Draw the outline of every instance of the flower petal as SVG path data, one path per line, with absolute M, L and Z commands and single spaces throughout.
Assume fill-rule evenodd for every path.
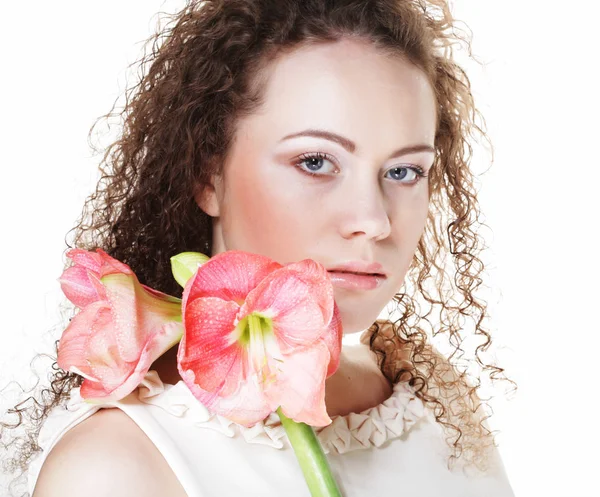
M 92 372 L 92 376 L 98 380 L 107 389 L 112 390 L 121 385 L 135 367 L 135 361 L 125 361 L 120 354 L 115 332 L 113 318 L 111 310 L 104 308 L 98 314 L 95 321 L 91 327 L 91 333 L 87 342 L 86 359 Z
M 184 317 L 185 327 L 185 332 L 180 342 L 178 354 L 178 367 L 182 378 L 185 371 L 190 370 L 194 371 L 194 381 L 203 390 L 225 396 L 232 394 L 244 377 L 243 350 L 241 345 L 237 341 L 233 341 L 231 337 L 235 329 L 234 321 L 239 311 L 239 305 L 234 302 L 227 301 L 213 297 L 197 298 L 187 306 Z
M 330 353 L 330 360 L 326 376 L 329 377 L 336 372 L 339 366 L 341 351 L 342 347 L 343 329 L 341 315 L 337 304 L 334 304 L 334 310 L 333 315 L 326 332 L 323 334 L 322 338 Z
M 208 392 L 199 387 L 196 382 L 193 370 L 191 369 L 180 373 L 185 383 L 196 398 L 210 411 L 248 428 L 265 419 L 272 411 L 267 404 L 255 378 L 251 376 L 245 381 L 240 383 L 237 390 L 231 395 L 227 397 L 222 397 L 215 393 Z
M 273 321 L 274 330 L 283 353 L 291 353 L 295 348 L 309 345 L 319 339 L 330 322 L 335 301 L 331 281 L 321 266 L 308 259 L 298 263 L 290 264 L 271 273 L 258 284 L 248 295 L 240 313 L 240 319 L 253 312 L 260 312 L 270 317 Z
M 277 380 L 263 392 L 272 411 L 276 410 L 280 405 L 285 415 L 297 422 L 303 422 L 312 426 L 325 426 L 331 423 L 332 419 L 328 416 L 325 404 L 325 382 L 327 367 L 330 361 L 329 352 L 324 342 L 320 341 L 313 346 L 285 357 L 284 361 L 280 365 Z
M 68 250 L 66 254 L 76 265 L 97 273 L 99 273 L 100 269 L 102 265 L 102 259 L 99 253 L 96 253 L 82 249 L 76 248 Z
M 126 362 L 132 362 L 137 360 L 147 338 L 148 330 L 142 329 L 141 316 L 145 309 L 141 309 L 139 304 L 136 300 L 136 288 L 139 284 L 136 277 L 123 274 L 116 273 L 105 276 L 101 280 L 106 290 L 106 297 L 112 312 L 115 337 L 121 359 Z
M 139 360 L 135 363 L 121 364 L 121 368 L 113 368 L 113 372 L 120 371 L 120 375 L 114 375 L 111 382 L 105 381 L 100 382 L 85 380 L 82 384 L 80 391 L 81 396 L 89 402 L 100 401 L 105 402 L 121 400 L 135 390 L 140 384 L 147 373 L 150 367 L 157 357 L 156 336 L 148 341 L 141 352 Z
M 100 249 L 96 249 L 97 254 L 99 254 L 102 266 L 100 267 L 99 274 L 100 278 L 104 277 L 104 276 L 109 274 L 120 273 L 128 275 L 133 276 L 134 274 L 130 267 L 126 264 L 123 263 L 107 254 L 104 250 Z
M 106 298 L 110 305 L 113 315 L 115 332 L 120 354 L 123 360 L 129 362 L 137 360 L 148 338 L 157 335 L 166 322 L 181 321 L 181 309 L 180 300 L 174 297 L 154 291 L 150 293 L 139 283 L 135 275 L 128 275 L 120 273 L 105 275 L 101 280 L 105 288 Z
M 282 266 L 278 263 L 262 255 L 241 251 L 231 250 L 214 255 L 196 271 L 195 275 L 188 280 L 182 296 L 184 313 L 187 301 L 203 297 L 217 297 L 226 301 L 243 302 L 250 291 L 269 274 Z
M 80 387 L 80 395 L 86 402 L 91 403 L 96 403 L 105 402 L 110 395 L 110 391 L 103 387 L 102 383 L 85 379 L 82 383 Z
M 132 275 L 133 272 L 129 266 L 108 255 L 105 251 L 99 248 L 94 252 L 78 248 L 68 250 L 66 254 L 76 265 L 87 269 L 98 274 L 101 277 L 107 274 L 118 273 L 116 272 Z
M 95 285 L 89 277 L 93 274 L 89 270 L 81 266 L 76 265 L 70 267 L 65 270 L 59 279 L 62 291 L 69 300 L 78 307 L 82 308 L 98 300 L 102 300 L 106 297 L 102 286 L 100 290 L 97 285 Z
M 73 366 L 88 376 L 94 377 L 94 374 L 89 365 L 88 359 L 89 345 L 88 343 L 92 335 L 100 328 L 104 327 L 106 323 L 106 312 L 110 317 L 110 308 L 107 302 L 101 301 L 97 301 L 87 306 L 73 317 L 67 328 L 64 331 L 59 342 L 57 362 L 59 367 L 66 371 L 70 371 Z
M 106 401 L 119 400 L 130 394 L 140 383 L 154 361 L 167 350 L 176 344 L 183 332 L 183 323 L 168 322 L 153 336 L 148 336 L 146 343 L 140 351 L 139 356 L 135 361 L 127 362 L 120 357 L 113 324 L 112 313 L 107 304 L 99 302 L 95 305 L 98 309 L 93 319 L 84 316 L 81 320 L 87 332 L 79 335 L 80 340 L 84 343 L 83 355 L 78 356 L 78 364 L 69 366 L 69 370 L 85 368 L 84 374 L 86 378 L 82 384 L 80 394 L 87 400 L 101 400 Z M 65 342 L 67 346 L 59 349 L 59 366 L 65 369 L 75 342 L 72 340 Z M 85 310 L 89 312 L 94 310 L 92 306 L 88 306 Z M 84 314 L 80 313 L 76 317 Z
M 333 316 L 334 298 L 334 289 L 329 274 L 324 266 L 311 259 L 306 259 L 295 263 L 291 263 L 285 266 L 287 271 L 296 273 L 297 277 L 303 280 L 306 284 L 310 286 L 312 295 L 321 306 L 324 322 L 329 323 Z

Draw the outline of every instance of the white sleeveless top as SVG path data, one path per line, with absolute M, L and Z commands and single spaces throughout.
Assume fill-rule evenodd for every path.
M 121 401 L 92 405 L 81 400 L 78 388 L 73 389 L 67 407 L 56 407 L 51 411 L 40 432 L 38 444 L 43 450 L 29 466 L 28 487 L 31 496 L 43 463 L 56 442 L 70 429 L 102 408 L 116 407 L 124 411 L 147 435 L 164 457 L 189 497 L 261 496 L 311 497 L 303 475 L 279 418 L 275 413 L 250 429 L 207 411 L 181 380 L 176 385 L 164 384 L 152 369 L 139 387 Z M 417 495 L 421 497 L 515 497 L 496 449 L 490 460 L 490 468 L 485 474 L 475 470 L 447 470 L 447 457 L 450 452 L 440 425 L 406 382 L 394 385 L 392 396 L 379 405 L 361 412 L 332 417 L 333 422 L 328 426 L 315 428 L 342 494 L 346 497 L 397 495 Z

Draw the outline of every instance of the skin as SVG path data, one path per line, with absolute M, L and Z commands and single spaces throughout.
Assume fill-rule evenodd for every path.
M 223 173 L 195 196 L 199 207 L 213 218 L 213 255 L 229 250 L 243 250 L 264 255 L 282 264 L 310 258 L 328 267 L 350 260 L 375 261 L 381 263 L 388 277 L 379 288 L 372 290 L 345 290 L 334 285 L 335 299 L 340 311 L 345 335 L 361 332 L 370 326 L 401 287 L 423 231 L 428 211 L 429 191 L 427 178 L 420 178 L 405 166 L 420 166 L 426 175 L 434 162 L 434 153 L 430 151 L 410 153 L 391 159 L 391 153 L 403 147 L 425 144 L 433 148 L 436 122 L 436 103 L 433 90 L 424 73 L 408 62 L 384 56 L 367 42 L 345 39 L 335 43 L 301 48 L 272 62 L 269 68 L 265 102 L 259 112 L 239 120 L 234 142 Z M 378 404 L 391 395 L 391 386 L 377 366 L 375 356 L 367 346 L 349 346 L 344 344 L 338 371 L 326 380 L 326 405 L 330 415 L 358 412 Z M 322 129 L 347 137 L 356 144 L 356 150 L 349 152 L 339 144 L 323 138 L 301 137 L 281 141 L 283 137 L 308 129 Z M 326 159 L 307 159 L 299 156 L 318 152 L 328 155 Z M 316 177 L 306 174 L 306 170 L 318 173 Z

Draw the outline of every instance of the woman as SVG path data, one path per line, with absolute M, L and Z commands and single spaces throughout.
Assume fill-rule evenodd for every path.
M 480 241 L 476 232 L 479 210 L 469 166 L 469 133 L 481 132 L 467 77 L 452 59 L 453 19 L 444 1 L 372 0 L 225 0 L 189 3 L 155 39 L 151 52 L 142 61 L 147 73 L 128 94 L 123 135 L 107 150 L 100 186 L 87 203 L 72 244 L 90 250 L 101 248 L 131 267 L 143 284 L 179 297 L 182 293 L 171 274 L 169 257 L 190 250 L 212 255 L 234 249 L 263 254 L 282 264 L 312 258 L 330 270 L 345 335 L 360 335 L 359 345 L 344 345 L 340 367 L 326 382 L 326 405 L 333 424 L 318 431 L 344 496 L 402 494 L 429 496 L 506 496 L 513 495 L 486 423 L 476 384 L 431 345 L 425 322 L 434 333 L 445 333 L 456 350 L 469 351 L 463 341 L 466 316 L 473 319 L 475 333 L 490 339 L 482 324 L 486 308 L 475 296 L 483 267 L 477 255 Z M 156 361 L 143 384 L 124 401 L 98 406 L 83 405 L 77 395 L 81 377 L 61 370 L 55 375 L 50 398 L 44 398 L 38 444 L 25 445 L 20 459 L 29 467 L 29 490 L 34 496 L 107 495 L 308 495 L 297 463 L 274 416 L 249 429 L 207 414 L 180 380 L 175 362 L 176 346 Z M 481 362 L 476 349 L 471 360 L 494 379 L 504 370 Z M 389 302 L 397 304 L 397 322 L 376 319 Z M 375 278 L 349 276 L 348 271 L 380 274 Z M 428 315 L 439 311 L 432 323 Z

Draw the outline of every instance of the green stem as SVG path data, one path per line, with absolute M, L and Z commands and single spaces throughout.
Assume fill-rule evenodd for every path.
M 285 416 L 280 407 L 276 410 L 296 455 L 308 486 L 312 497 L 343 497 L 332 474 L 328 462 L 321 445 L 312 427 L 304 423 L 298 423 Z

